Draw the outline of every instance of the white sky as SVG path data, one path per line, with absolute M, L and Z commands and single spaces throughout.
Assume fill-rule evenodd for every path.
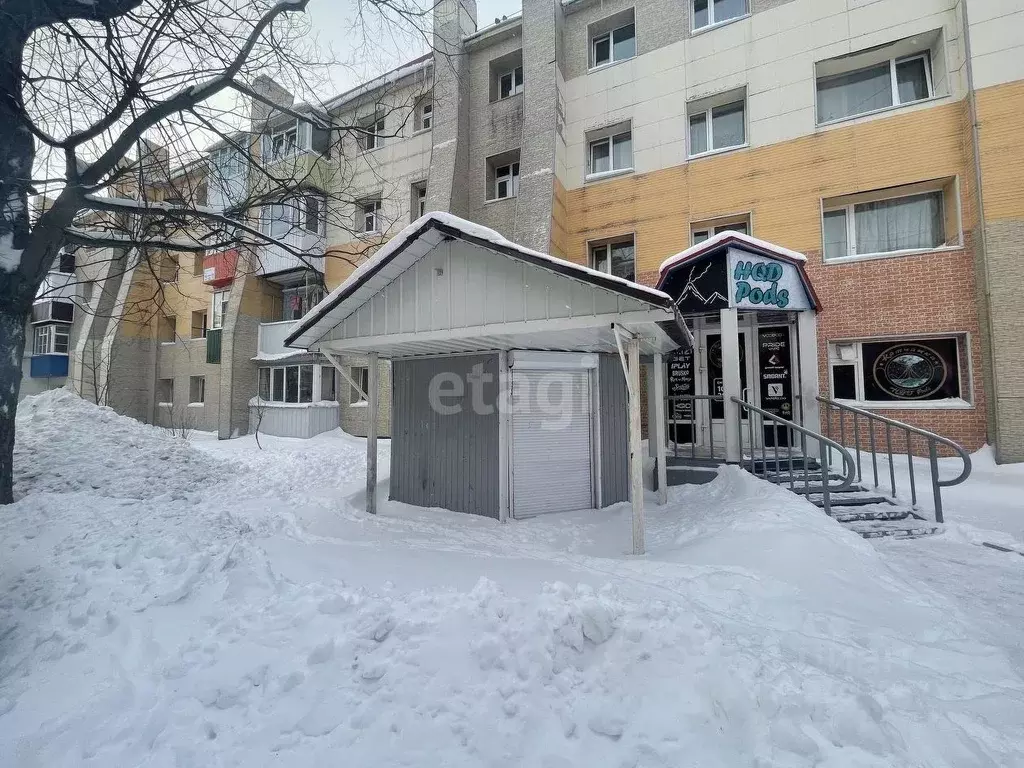
M 357 0 L 311 0 L 307 9 L 316 41 L 328 57 L 346 63 L 334 68 L 334 82 L 325 88 L 327 92 L 318 95 L 326 99 L 418 56 L 426 51 L 426 44 L 388 39 L 377 40 L 378 44 L 372 52 L 363 53 L 354 50 L 354 41 L 358 36 L 352 32 Z M 513 14 L 521 9 L 521 0 L 477 0 L 478 23 L 481 28 L 492 25 L 496 17 Z

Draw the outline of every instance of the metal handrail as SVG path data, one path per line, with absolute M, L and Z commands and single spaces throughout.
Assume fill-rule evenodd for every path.
M 725 403 L 722 395 L 695 395 L 680 395 L 666 397 L 666 416 L 668 424 L 683 425 L 690 425 L 690 458 L 694 461 L 697 457 L 697 424 L 707 425 L 708 431 L 708 446 L 709 454 L 707 458 L 716 458 L 715 451 L 714 431 L 711 425 L 711 402 Z M 672 405 L 680 401 L 691 403 L 690 413 L 688 417 L 674 417 Z M 707 403 L 707 419 L 697 419 L 697 413 L 698 403 Z M 676 434 L 674 430 L 671 438 L 674 459 L 679 457 L 679 442 L 676 438 Z M 722 446 L 724 452 L 724 441 Z
M 874 486 L 879 489 L 878 470 L 878 452 L 875 442 L 875 423 L 885 426 L 886 450 L 888 456 L 891 494 L 893 498 L 897 497 L 895 467 L 893 459 L 892 434 L 894 428 L 904 434 L 909 473 L 909 481 L 912 505 L 917 508 L 917 495 L 911 439 L 914 434 L 922 438 L 927 442 L 936 523 L 944 523 L 941 493 L 942 488 L 958 485 L 968 478 L 972 470 L 972 462 L 966 450 L 954 441 L 929 431 L 860 408 L 835 401 L 823 396 L 817 396 L 817 401 L 825 406 L 824 420 L 826 433 L 831 435 L 831 413 L 833 408 L 839 412 L 840 443 L 845 441 L 844 412 L 852 414 L 854 439 L 857 458 L 857 482 L 863 482 L 862 475 L 859 419 L 864 417 L 868 426 L 868 438 L 872 461 Z M 963 468 L 957 477 L 951 480 L 943 480 L 938 477 L 938 444 L 945 445 L 961 458 Z
M 785 462 L 789 472 L 789 485 L 791 491 L 807 495 L 818 492 L 822 494 L 823 508 L 826 514 L 831 514 L 831 494 L 848 490 L 853 484 L 856 467 L 852 455 L 842 444 L 826 436 L 771 413 L 740 398 L 733 396 L 730 400 L 739 406 L 736 417 L 738 429 L 742 435 L 743 410 L 761 416 L 762 438 L 766 419 L 775 429 L 774 452 L 775 472 L 781 474 L 781 462 Z M 767 479 L 768 456 L 765 441 L 761 439 L 761 473 L 757 471 L 754 434 L 754 418 L 750 417 L 747 421 L 750 449 L 749 472 Z M 808 440 L 818 441 L 821 482 L 820 489 L 810 486 L 810 474 L 806 462 Z M 793 473 L 794 465 L 792 436 L 794 432 L 800 435 L 801 450 L 804 463 L 803 490 L 797 490 Z M 839 485 L 833 486 L 830 478 L 832 451 L 838 452 L 843 459 L 843 477 Z M 778 426 L 787 430 L 787 456 L 784 460 L 779 453 Z

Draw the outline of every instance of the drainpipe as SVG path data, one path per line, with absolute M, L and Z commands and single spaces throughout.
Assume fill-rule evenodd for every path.
M 991 274 L 988 256 L 986 222 L 984 212 L 982 166 L 980 150 L 980 131 L 973 74 L 972 50 L 967 0 L 960 0 L 964 39 L 964 48 L 966 64 L 967 93 L 972 135 L 972 145 L 975 176 L 975 189 L 976 207 L 979 223 L 979 237 L 982 256 L 986 317 L 987 345 L 992 386 L 993 436 L 995 444 L 997 464 L 999 459 L 1000 433 L 1000 421 L 998 415 L 998 367 L 995 360 L 991 292 Z

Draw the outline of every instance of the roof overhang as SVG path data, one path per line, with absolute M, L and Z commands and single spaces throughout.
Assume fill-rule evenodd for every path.
M 663 292 L 513 244 L 493 231 L 444 213 L 429 213 L 412 224 L 387 243 L 378 253 L 353 273 L 350 278 L 301 319 L 284 344 L 296 348 L 354 354 L 372 352 L 390 358 L 507 349 L 532 349 L 585 352 L 614 352 L 617 348 L 613 326 L 617 325 L 639 336 L 643 354 L 664 353 L 693 342 L 671 298 Z M 630 311 L 571 312 L 568 316 L 523 319 L 517 322 L 491 322 L 442 329 L 358 335 L 352 338 L 331 337 L 330 333 L 408 269 L 447 240 L 456 240 L 628 300 Z

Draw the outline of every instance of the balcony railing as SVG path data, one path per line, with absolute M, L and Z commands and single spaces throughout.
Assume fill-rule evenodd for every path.
M 306 232 L 291 232 L 278 240 L 308 255 L 306 259 L 301 259 L 284 248 L 275 244 L 267 244 L 259 249 L 259 266 L 258 273 L 262 275 L 272 275 L 299 268 L 311 268 L 323 274 L 324 269 L 323 258 L 326 242 L 324 235 Z
M 56 271 L 52 271 L 47 273 L 37 293 L 37 299 L 60 300 L 72 301 L 76 298 L 78 286 L 75 274 Z

